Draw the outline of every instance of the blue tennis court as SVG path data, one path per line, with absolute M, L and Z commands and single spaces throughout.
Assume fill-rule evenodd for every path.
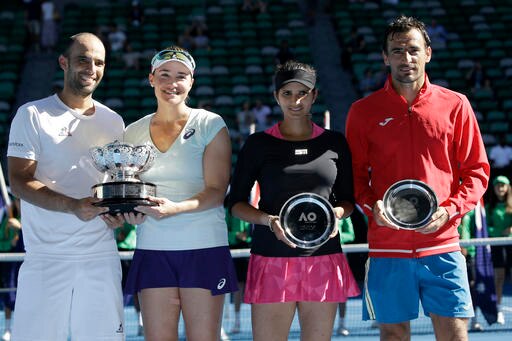
M 361 306 L 362 302 L 360 297 L 354 299 L 350 299 L 347 303 L 346 327 L 350 330 L 350 336 L 342 336 L 336 335 L 337 323 L 333 332 L 332 340 L 378 340 L 379 336 L 378 329 L 372 327 L 372 323 L 368 321 L 361 321 Z M 512 340 L 512 287 L 509 283 L 505 288 L 503 300 L 503 309 L 505 316 L 505 325 L 494 324 L 489 327 L 480 313 L 479 317 L 479 321 L 485 329 L 481 332 L 471 332 L 469 336 L 469 340 L 479 340 L 508 341 Z M 250 307 L 246 304 L 242 304 L 241 319 L 241 329 L 240 333 L 233 334 L 229 333 L 233 325 L 234 313 L 232 304 L 226 302 L 224 311 L 223 328 L 226 332 L 224 340 L 252 340 L 250 316 Z M 413 333 L 412 340 L 418 341 L 435 340 L 429 317 L 421 316 L 419 318 L 411 322 L 412 332 Z M 132 305 L 125 308 L 126 324 L 126 329 L 127 341 L 141 341 L 145 339 L 141 336 L 137 336 L 137 315 Z M 292 325 L 289 340 L 300 340 L 299 326 L 297 316 Z M 185 341 L 183 323 L 180 326 L 180 335 Z

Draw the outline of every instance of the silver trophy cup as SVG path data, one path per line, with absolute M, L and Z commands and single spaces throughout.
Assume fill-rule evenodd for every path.
M 330 236 L 336 227 L 336 218 L 331 204 L 323 197 L 314 193 L 302 193 L 289 198 L 282 207 L 280 213 L 280 222 L 285 232 L 286 238 L 299 247 L 306 249 L 314 249 L 319 247 L 329 240 Z
M 403 229 L 407 229 L 412 230 L 423 227 L 429 223 L 431 217 L 436 211 L 438 207 L 438 201 L 435 192 L 425 183 L 419 180 L 406 179 L 397 182 L 390 186 L 386 192 L 383 199 L 385 216 L 396 225 Z
M 135 146 L 131 144 L 115 141 L 102 147 L 95 147 L 90 149 L 90 153 L 96 168 L 101 172 L 106 172 L 109 176 L 106 182 L 92 186 L 92 197 L 101 199 L 102 200 L 94 205 L 108 207 L 111 214 L 132 212 L 135 206 L 143 205 L 150 206 L 155 204 L 148 200 L 148 196 L 156 196 L 156 185 L 148 182 L 143 182 L 138 178 L 138 174 L 147 170 L 152 166 L 156 154 L 154 148 L 149 145 L 143 145 Z

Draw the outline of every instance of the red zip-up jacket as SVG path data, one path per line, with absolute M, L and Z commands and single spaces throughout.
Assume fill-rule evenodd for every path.
M 369 218 L 368 239 L 371 257 L 387 257 L 414 258 L 460 250 L 457 228 L 462 215 L 473 209 L 487 188 L 490 168 L 476 118 L 468 100 L 464 95 L 430 83 L 426 74 L 424 85 L 411 105 L 395 91 L 389 77 L 383 88 L 352 104 L 347 117 L 346 136 L 352 153 L 354 184 L 356 200 Z M 409 230 L 396 230 L 376 224 L 372 216 L 372 209 L 376 201 L 382 199 L 386 190 L 398 180 L 413 179 L 424 181 L 435 191 L 440 206 L 445 207 L 450 215 L 450 220 L 434 234 L 423 234 Z

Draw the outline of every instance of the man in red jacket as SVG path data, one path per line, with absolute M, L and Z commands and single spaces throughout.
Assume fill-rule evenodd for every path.
M 431 58 L 432 51 L 424 23 L 414 18 L 401 16 L 388 25 L 383 44 L 383 59 L 391 72 L 383 88 L 352 104 L 347 118 L 346 135 L 352 153 L 356 200 L 369 218 L 368 240 L 370 249 L 365 283 L 363 319 L 379 321 L 382 340 L 410 339 L 410 320 L 418 317 L 420 300 L 426 315 L 431 317 L 437 339 L 467 339 L 467 321 L 473 314 L 464 258 L 460 252 L 457 227 L 463 214 L 471 210 L 484 193 L 488 183 L 489 166 L 476 118 L 467 99 L 464 95 L 430 83 L 424 68 Z M 396 182 L 405 179 L 421 180 L 435 191 L 439 205 L 426 226 L 414 230 L 402 229 L 386 218 L 382 199 L 387 189 Z

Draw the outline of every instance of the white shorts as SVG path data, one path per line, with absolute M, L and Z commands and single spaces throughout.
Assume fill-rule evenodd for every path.
M 26 256 L 19 273 L 17 293 L 13 323 L 12 340 L 21 341 L 67 341 L 70 333 L 72 341 L 121 341 L 125 340 L 123 300 L 121 286 L 121 264 L 118 256 L 114 254 L 78 257 L 72 259 L 65 259 L 53 257 Z

